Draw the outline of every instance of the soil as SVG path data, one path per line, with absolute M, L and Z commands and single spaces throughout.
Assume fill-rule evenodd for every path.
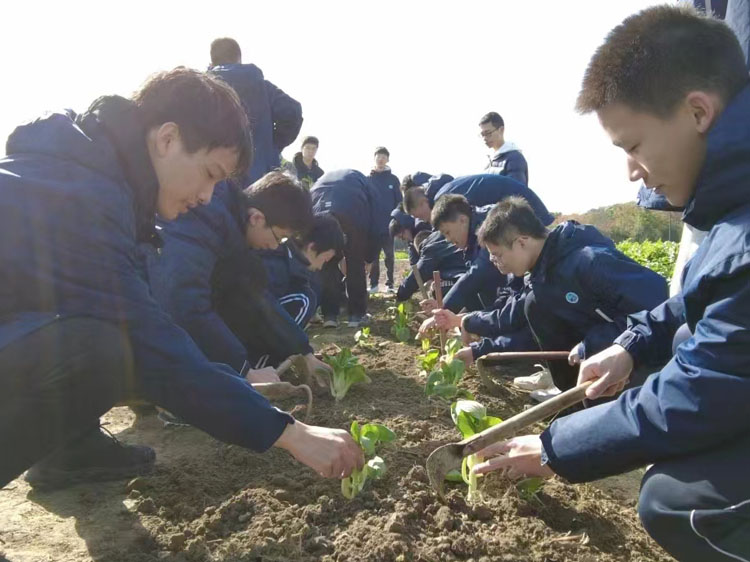
M 417 345 L 395 343 L 385 311 L 389 297 L 372 298 L 374 352 L 353 348 L 372 379 L 372 384 L 354 386 L 339 404 L 329 396 L 317 396 L 311 423 L 348 429 L 352 420 L 383 423 L 396 432 L 398 440 L 379 449 L 389 468 L 383 479 L 369 483 L 353 501 L 342 497 L 338 480 L 323 480 L 282 451 L 272 450 L 262 455 L 219 442 L 191 427 L 166 427 L 153 415 L 136 417 L 129 408 L 115 408 L 102 419 L 122 442 L 148 444 L 158 452 L 156 471 L 133 481 L 83 485 L 52 493 L 35 492 L 20 478 L 0 492 L 0 555 L 13 562 L 62 561 L 331 561 L 620 561 L 671 560 L 642 530 L 636 512 L 637 474 L 598 485 L 570 485 L 557 478 L 546 482 L 535 499 L 522 499 L 514 484 L 495 474 L 483 479 L 483 503 L 467 505 L 464 485 L 451 484 L 445 501 L 440 501 L 430 490 L 424 467 L 425 459 L 436 446 L 458 439 L 445 404 L 425 398 L 415 359 Z M 495 415 L 507 418 L 528 404 L 527 396 L 502 384 L 484 388 L 472 369 L 462 383 Z M 354 345 L 352 329 L 312 329 L 314 345 L 319 349 Z M 503 378 L 532 373 L 533 365 L 516 365 L 497 376 Z

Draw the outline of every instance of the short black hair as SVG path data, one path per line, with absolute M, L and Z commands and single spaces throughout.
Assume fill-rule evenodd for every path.
M 514 238 L 518 236 L 529 236 L 536 239 L 544 239 L 547 235 L 548 231 L 539 219 L 525 198 L 517 196 L 511 196 L 502 200 L 491 209 L 478 231 L 477 237 L 481 245 L 487 242 L 497 245 L 510 246 Z
M 490 124 L 495 127 L 498 128 L 504 127 L 504 121 L 502 117 L 496 112 L 489 112 L 483 116 L 480 120 L 479 125 Z
M 313 146 L 319 147 L 319 140 L 317 137 L 313 136 L 306 136 L 303 140 L 301 146 L 304 146 L 303 147 L 308 144 L 315 145 Z
M 390 220 L 388 227 L 389 235 L 393 238 L 400 236 L 405 229 L 404 225 L 394 218 Z
M 389 159 L 390 155 L 390 154 L 387 148 L 383 146 L 380 146 L 375 149 L 374 155 L 383 154 L 387 156 Z
M 426 240 L 432 233 L 432 231 L 422 230 L 416 234 L 414 238 L 413 243 L 417 251 L 421 253 L 423 244 Z
M 315 251 L 319 254 L 332 249 L 337 256 L 343 255 L 345 244 L 345 236 L 338 220 L 331 213 L 325 212 L 313 216 L 311 227 L 299 240 L 302 247 L 312 243 Z
M 216 66 L 239 63 L 242 56 L 240 47 L 237 41 L 227 36 L 222 38 L 218 38 L 212 41 L 210 48 L 211 65 Z
M 299 233 L 306 233 L 313 223 L 312 203 L 310 194 L 294 177 L 276 170 L 268 173 L 243 191 L 243 199 L 246 216 L 248 208 L 254 208 L 264 213 L 268 225 L 287 228 Z
M 446 222 L 456 222 L 461 215 L 471 218 L 472 212 L 472 208 L 467 199 L 463 195 L 453 194 L 448 194 L 439 198 L 436 202 L 431 215 L 431 223 L 435 229 L 439 229 L 440 225 Z
M 238 162 L 234 172 L 239 177 L 251 166 L 254 148 L 247 115 L 235 91 L 223 81 L 207 73 L 183 67 L 178 68 L 152 75 L 132 97 L 138 108 L 141 121 L 147 131 L 172 121 L 179 127 L 180 135 L 186 150 L 191 153 L 204 148 L 210 150 L 220 147 L 234 148 L 237 152 Z
M 401 190 L 404 191 L 412 187 L 418 186 L 417 185 L 413 178 L 412 174 L 408 174 L 402 178 L 401 185 Z
M 427 198 L 425 191 L 421 186 L 407 188 L 403 196 L 403 204 L 404 210 L 408 213 L 413 212 L 423 198 Z
M 736 37 L 729 27 L 722 22 L 700 14 L 692 7 L 663 5 L 646 9 L 626 19 L 612 30 L 593 56 L 584 75 L 581 91 L 577 99 L 576 109 L 583 114 L 599 110 L 610 104 L 620 103 L 634 110 L 643 111 L 663 118 L 671 116 L 679 103 L 691 91 L 700 90 L 719 94 L 725 104 L 748 83 L 748 75 L 742 50 Z

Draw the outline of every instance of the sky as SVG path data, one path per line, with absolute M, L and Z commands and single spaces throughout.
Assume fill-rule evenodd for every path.
M 32 0 L 4 8 L 0 60 L 5 71 L 1 97 L 0 137 L 4 140 L 15 126 L 49 109 L 72 108 L 81 112 L 100 94 L 130 95 L 151 73 L 181 65 L 202 69 L 208 66 L 210 41 L 219 36 L 233 36 L 243 48 L 243 62 L 257 64 L 269 80 L 302 103 L 304 120 L 299 139 L 283 152 L 290 159 L 304 136 L 313 134 L 320 139 L 319 160 L 322 169 L 355 168 L 367 173 L 373 164 L 374 147 L 384 145 L 390 150 L 392 170 L 400 177 L 418 170 L 457 176 L 482 172 L 489 152 L 479 137 L 478 119 L 485 113 L 496 110 L 506 119 L 506 139 L 520 146 L 529 164 L 529 184 L 552 211 L 570 213 L 634 199 L 638 187 L 628 181 L 624 154 L 610 143 L 594 115 L 580 116 L 573 109 L 586 64 L 609 30 L 631 14 L 658 2 L 639 0 L 561 2 L 557 0 L 377 1 L 212 1 L 207 3 L 133 0 L 128 2 L 74 1 L 51 3 Z

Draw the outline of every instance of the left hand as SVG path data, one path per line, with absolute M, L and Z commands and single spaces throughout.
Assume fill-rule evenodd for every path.
M 502 469 L 509 478 L 514 479 L 529 477 L 540 477 L 547 478 L 553 476 L 554 472 L 546 465 L 541 465 L 542 442 L 538 435 L 524 435 L 493 444 L 477 452 L 478 456 L 484 461 L 473 466 L 472 472 L 476 474 L 483 474 Z
M 435 328 L 435 319 L 432 317 L 425 320 L 421 325 L 418 331 L 418 338 L 420 339 L 430 337 L 431 332 L 433 332 Z
M 568 357 L 568 361 L 569 365 L 574 366 L 580 365 L 581 361 L 580 353 L 579 352 L 579 348 L 583 344 L 579 343 L 571 349 Z
M 464 347 L 456 353 L 454 357 L 462 360 L 467 367 L 472 365 L 474 361 L 473 355 L 473 351 L 471 347 Z
M 424 299 L 420 301 L 420 307 L 423 312 L 429 313 L 434 310 L 438 308 L 437 300 L 429 298 L 428 299 Z
M 258 370 L 249 370 L 245 376 L 246 380 L 252 384 L 261 383 L 268 383 L 281 382 L 275 368 L 271 367 L 266 367 Z
M 433 313 L 437 327 L 442 330 L 449 330 L 461 326 L 461 317 L 450 310 L 446 309 L 437 309 L 433 311 Z
M 327 387 L 333 371 L 329 365 L 318 359 L 311 353 L 308 353 L 304 358 L 306 374 L 306 378 L 310 381 L 314 380 L 319 387 Z

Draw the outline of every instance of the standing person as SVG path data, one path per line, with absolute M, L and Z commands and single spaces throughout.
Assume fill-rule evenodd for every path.
M 595 112 L 613 143 L 625 152 L 630 177 L 664 194 L 670 204 L 684 208 L 683 221 L 709 233 L 685 269 L 681 293 L 651 310 L 629 316 L 627 328 L 610 347 L 582 363 L 577 382 L 594 381 L 585 393 L 589 399 L 620 393 L 635 368 L 654 360 L 669 361 L 640 386 L 621 393 L 615 400 L 555 420 L 541 435 L 519 436 L 479 452 L 487 461 L 474 467 L 475 473 L 502 468 L 512 475 L 549 476 L 556 473 L 573 482 L 585 482 L 651 465 L 642 480 L 638 509 L 644 528 L 664 549 L 681 562 L 750 560 L 750 481 L 747 477 L 750 449 L 750 249 L 750 84 L 741 45 L 725 23 L 699 15 L 688 7 L 667 5 L 650 8 L 630 17 L 611 31 L 594 55 L 586 71 L 576 107 L 582 113 Z
M 234 91 L 208 74 L 182 68 L 153 75 L 131 99 L 114 96 L 99 97 L 85 113 L 54 112 L 17 128 L 8 139 L 5 158 L 0 161 L 0 391 L 0 487 L 33 465 L 26 477 L 31 486 L 53 488 L 83 482 L 124 478 L 150 471 L 156 455 L 150 447 L 127 446 L 99 432 L 98 418 L 119 402 L 136 398 L 164 407 L 218 439 L 262 452 L 273 446 L 284 448 L 319 474 L 337 478 L 363 463 L 360 450 L 345 431 L 309 426 L 276 409 L 230 366 L 210 362 L 187 334 L 154 302 L 139 263 L 138 243 L 160 244 L 154 217 L 170 220 L 211 199 L 215 182 L 245 171 L 252 153 L 246 115 Z
M 237 93 L 248 115 L 255 148 L 253 162 L 242 181 L 242 187 L 246 187 L 280 165 L 280 152 L 294 141 L 299 133 L 303 121 L 301 105 L 271 82 L 265 79 L 262 70 L 253 64 L 242 64 L 242 54 L 239 44 L 232 38 L 218 38 L 211 43 L 210 52 L 211 59 L 210 72 L 227 82 Z
M 315 157 L 319 147 L 319 141 L 317 137 L 313 136 L 306 136 L 303 141 L 300 152 L 296 153 L 293 159 L 293 163 L 296 171 L 296 175 L 301 184 L 309 190 L 312 186 L 324 173 Z
M 378 228 L 375 219 L 375 208 L 377 196 L 371 183 L 360 171 L 345 169 L 325 173 L 316 183 L 310 191 L 313 203 L 313 211 L 317 214 L 329 212 L 337 219 L 346 237 L 346 244 L 344 249 L 345 267 L 345 275 L 341 270 L 338 262 L 333 260 L 323 266 L 321 275 L 322 279 L 321 310 L 324 321 L 324 327 L 337 327 L 343 286 L 345 285 L 348 301 L 348 326 L 354 328 L 361 326 L 368 321 L 367 310 L 368 297 L 365 264 L 372 261 L 376 249 L 375 245 L 379 239 L 375 234 Z
M 376 293 L 379 288 L 379 278 L 380 274 L 379 261 L 380 248 L 384 254 L 384 260 L 387 271 L 386 286 L 386 292 L 390 293 L 394 292 L 394 240 L 388 229 L 392 211 L 400 205 L 402 198 L 399 179 L 392 172 L 388 164 L 390 154 L 386 147 L 378 147 L 374 152 L 375 164 L 371 171 L 369 179 L 374 188 L 377 197 L 375 215 L 378 253 L 371 265 L 370 272 L 370 293 Z
M 513 178 L 524 185 L 528 185 L 528 166 L 524 156 L 514 143 L 506 142 L 504 136 L 504 120 L 497 112 L 489 112 L 482 117 L 479 123 L 480 135 L 488 148 L 493 151 L 489 156 L 489 162 L 485 169 L 486 173 L 496 174 Z

